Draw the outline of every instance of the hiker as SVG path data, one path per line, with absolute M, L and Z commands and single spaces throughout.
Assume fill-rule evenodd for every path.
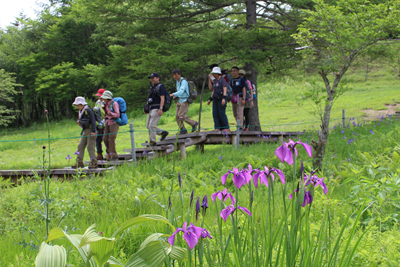
M 103 154 L 102 145 L 104 129 L 104 125 L 98 125 L 97 130 L 98 135 L 96 138 L 96 144 L 97 156 L 97 160 L 102 160 L 104 159 Z M 102 118 L 105 118 L 105 107 L 103 103 L 100 98 L 105 91 L 105 89 L 101 89 L 103 88 L 99 89 L 96 95 L 98 98 L 97 102 L 96 100 L 94 111 L 95 111 L 96 108 L 99 108 L 102 115 Z M 103 112 L 101 112 L 102 109 Z M 104 112 L 104 116 L 103 114 Z
M 213 64 L 209 66 L 210 71 L 208 79 L 208 86 L 211 91 L 213 90 L 213 81 L 215 78 L 212 73 L 212 70 L 216 67 L 218 67 L 218 64 Z
M 240 121 L 238 123 L 240 130 L 243 130 L 243 115 L 246 96 L 246 86 L 245 82 L 243 78 L 239 76 L 239 68 L 235 66 L 231 68 L 232 78 L 231 77 L 230 85 L 233 91 L 232 102 L 233 115 L 234 115 L 236 121 Z
M 245 74 L 246 74 L 244 70 L 239 70 L 239 76 L 243 78 L 247 86 L 246 87 L 246 96 L 244 110 L 243 114 L 244 118 L 244 123 L 243 128 L 244 126 L 244 131 L 249 131 L 249 116 L 250 108 L 252 108 L 254 107 L 253 98 L 253 90 L 251 81 L 247 79 Z
M 119 104 L 115 101 L 113 101 L 113 94 L 108 90 L 103 92 L 102 96 L 100 98 L 104 103 L 106 111 L 105 112 L 105 117 L 104 138 L 104 142 L 106 146 L 107 152 L 105 159 L 110 161 L 111 160 L 118 160 L 118 155 L 116 151 L 116 146 L 115 142 L 120 124 L 116 123 L 115 119 L 120 118 L 120 109 Z
M 185 127 L 184 122 L 192 126 L 192 132 L 196 132 L 198 124 L 199 123 L 189 118 L 187 114 L 189 107 L 188 99 L 190 96 L 189 88 L 189 84 L 187 80 L 183 78 L 180 70 L 175 68 L 172 72 L 173 77 L 176 82 L 176 88 L 177 92 L 170 94 L 170 97 L 177 98 L 176 109 L 176 120 L 179 128 L 180 134 L 186 134 L 188 133 Z
M 145 106 L 149 110 L 144 109 L 144 113 L 148 113 L 146 123 L 146 127 L 149 131 L 149 136 L 150 142 L 148 146 L 157 146 L 156 139 L 156 135 L 161 135 L 160 141 L 162 141 L 168 136 L 169 132 L 166 131 L 157 127 L 158 122 L 163 114 L 163 107 L 165 102 L 166 96 L 168 93 L 165 88 L 160 82 L 160 77 L 158 73 L 152 73 L 149 77 L 151 84 L 152 84 L 150 90 L 147 103 Z
M 92 110 L 86 102 L 84 97 L 76 97 L 73 103 L 79 110 L 79 115 L 77 123 L 82 129 L 81 136 L 82 136 L 79 142 L 76 163 L 76 164 L 70 167 L 74 169 L 79 168 L 83 168 L 84 166 L 83 160 L 86 146 L 90 157 L 90 163 L 89 167 L 90 169 L 98 167 L 97 160 L 95 154 L 95 148 L 96 126 L 96 121 L 95 116 Z
M 226 115 L 227 97 L 227 92 L 229 85 L 221 75 L 221 69 L 218 67 L 213 67 L 212 73 L 214 77 L 213 84 L 213 91 L 211 96 L 206 105 L 210 105 L 211 101 L 213 102 L 213 111 L 214 127 L 214 131 L 229 131 L 229 126 L 228 119 Z

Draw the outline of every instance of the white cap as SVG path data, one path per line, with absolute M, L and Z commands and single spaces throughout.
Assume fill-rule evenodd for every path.
M 221 68 L 219 67 L 214 67 L 211 72 L 211 73 L 222 74 L 221 72 Z
M 79 105 L 79 104 L 83 105 L 87 105 L 87 104 L 84 97 L 76 97 L 74 102 L 73 105 Z

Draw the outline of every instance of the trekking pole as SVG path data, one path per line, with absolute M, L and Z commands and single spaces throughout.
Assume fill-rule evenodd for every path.
M 136 156 L 135 142 L 134 135 L 134 131 L 133 120 L 132 118 L 132 123 L 130 125 L 130 134 L 131 138 L 132 158 L 133 162 L 136 162 L 137 161 Z
M 204 81 L 203 84 L 201 92 L 200 101 L 199 115 L 199 119 L 198 132 L 200 132 L 201 122 L 201 118 L 202 104 L 203 94 L 205 86 L 205 84 L 207 80 L 208 76 L 207 76 Z

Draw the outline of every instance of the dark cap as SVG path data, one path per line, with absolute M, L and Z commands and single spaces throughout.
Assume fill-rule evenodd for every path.
M 154 72 L 156 73 L 152 73 L 148 78 L 151 78 L 160 77 L 158 73 Z

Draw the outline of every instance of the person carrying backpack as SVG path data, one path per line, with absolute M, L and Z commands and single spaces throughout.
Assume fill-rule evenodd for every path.
M 243 115 L 246 96 L 246 86 L 245 82 L 243 78 L 239 76 L 239 68 L 235 66 L 231 68 L 232 77 L 230 83 L 231 86 L 233 91 L 232 104 L 233 114 L 237 122 L 238 120 L 239 122 L 239 126 L 242 131 L 243 129 Z
M 84 160 L 84 154 L 86 146 L 91 160 L 89 167 L 90 169 L 98 167 L 97 160 L 95 154 L 95 148 L 96 126 L 96 121 L 94 113 L 91 109 L 86 102 L 84 97 L 76 97 L 73 103 L 79 110 L 79 115 L 77 123 L 82 129 L 81 136 L 82 136 L 79 142 L 76 164 L 72 166 L 70 167 L 74 169 L 78 168 L 84 168 L 83 158 Z
M 188 112 L 189 106 L 188 98 L 190 97 L 190 93 L 188 81 L 182 77 L 181 71 L 178 69 L 174 69 L 172 72 L 173 77 L 176 82 L 176 88 L 177 92 L 170 94 L 171 97 L 177 98 L 178 101 L 176 105 L 176 120 L 181 134 L 186 134 L 188 133 L 184 125 L 184 121 L 192 127 L 192 132 L 196 132 L 198 124 L 199 123 L 189 118 L 189 117 L 186 113 Z
M 146 104 L 143 112 L 148 113 L 146 123 L 146 127 L 149 131 L 149 136 L 150 142 L 148 146 L 157 146 L 156 139 L 156 135 L 161 135 L 160 141 L 162 141 L 168 136 L 169 132 L 166 131 L 157 127 L 158 122 L 163 114 L 164 106 L 168 93 L 165 88 L 160 82 L 160 77 L 158 73 L 153 73 L 148 77 L 152 85 L 151 86 L 148 98 L 147 104 Z
M 116 121 L 116 119 L 120 118 L 120 109 L 119 105 L 117 101 L 113 101 L 113 94 L 109 91 L 104 91 L 100 98 L 103 102 L 105 106 L 106 110 L 105 115 L 104 140 L 108 153 L 105 158 L 107 160 L 118 160 L 118 155 L 116 150 L 116 146 L 115 142 L 120 125 Z
M 250 124 L 249 120 L 249 116 L 250 108 L 252 108 L 254 107 L 253 98 L 253 90 L 251 81 L 246 78 L 245 74 L 246 74 L 244 70 L 239 70 L 239 74 L 244 80 L 246 84 L 246 96 L 244 110 L 243 116 L 244 118 L 244 131 L 249 131 L 249 124 Z
M 211 101 L 213 102 L 213 111 L 214 127 L 214 131 L 229 131 L 229 126 L 228 119 L 226 115 L 227 97 L 227 92 L 229 85 L 221 75 L 221 69 L 218 67 L 213 67 L 212 73 L 214 77 L 213 84 L 213 91 L 211 96 L 206 105 L 210 105 Z
M 98 135 L 96 138 L 96 144 L 97 156 L 97 160 L 102 160 L 104 159 L 103 154 L 102 145 L 104 129 L 104 125 L 100 126 L 102 127 L 98 127 L 97 132 L 98 130 Z M 103 112 L 104 112 L 104 116 L 101 117 L 105 118 L 105 107 L 100 98 L 105 91 L 105 89 L 101 89 L 103 88 L 99 89 L 96 95 L 98 98 L 98 99 L 95 104 L 95 108 L 99 108 L 104 111 L 101 113 L 103 116 Z

